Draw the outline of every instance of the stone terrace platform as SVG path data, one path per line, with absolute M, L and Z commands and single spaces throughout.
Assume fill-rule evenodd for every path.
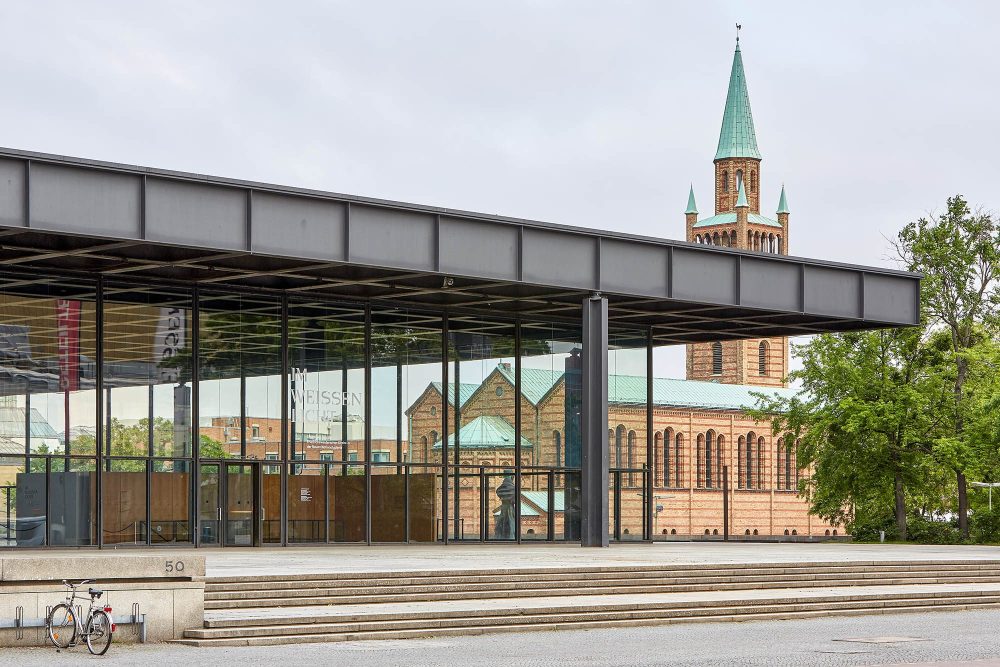
M 177 549 L 173 548 L 131 548 L 96 550 L 48 550 L 0 551 L 0 559 L 49 560 L 64 556 L 111 559 L 115 556 L 155 556 L 173 560 L 189 556 L 204 558 L 206 577 L 223 577 L 372 572 L 541 568 L 607 568 L 667 565 L 785 563 L 805 563 L 956 560 L 980 561 L 1000 559 L 1000 546 L 871 544 L 840 542 L 808 543 L 688 542 L 663 543 L 615 544 L 606 549 L 584 548 L 576 545 L 527 544 L 523 545 L 487 544 L 342 546 L 330 545 L 302 547 Z
M 206 577 L 222 577 L 400 571 L 517 569 L 522 568 L 623 568 L 643 566 L 697 564 L 873 562 L 877 561 L 982 560 L 1000 559 L 1000 548 L 987 546 L 866 544 L 836 542 L 818 543 L 764 543 L 672 542 L 647 544 L 616 544 L 606 549 L 584 548 L 577 545 L 443 545 L 355 546 L 198 550 L 206 559 Z

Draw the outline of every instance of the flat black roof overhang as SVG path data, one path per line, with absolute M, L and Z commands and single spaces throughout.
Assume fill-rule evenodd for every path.
M 608 297 L 610 323 L 652 329 L 656 342 L 666 344 L 904 326 L 918 324 L 920 276 L 912 273 L 716 247 L 324 192 L 0 148 L 0 270 L 18 267 L 102 274 L 109 278 L 165 280 L 285 290 L 308 295 L 383 299 L 403 305 L 573 320 L 580 320 L 581 300 L 596 291 Z

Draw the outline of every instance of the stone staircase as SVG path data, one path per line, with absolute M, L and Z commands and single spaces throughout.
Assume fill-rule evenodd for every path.
M 1000 607 L 1000 561 L 937 561 L 671 565 L 612 568 L 603 567 L 543 568 L 441 572 L 413 571 L 207 579 L 205 627 L 187 630 L 181 642 L 200 646 L 253 645 L 330 641 L 393 639 L 493 632 L 648 625 L 687 622 L 724 621 Z

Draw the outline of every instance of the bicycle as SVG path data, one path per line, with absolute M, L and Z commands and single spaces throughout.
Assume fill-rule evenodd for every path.
M 88 589 L 90 605 L 86 615 L 86 623 L 81 622 L 79 615 L 74 609 L 74 602 L 78 595 L 77 588 L 95 580 L 85 580 L 75 584 L 63 579 L 63 583 L 69 590 L 66 601 L 52 608 L 46 620 L 46 626 L 49 639 L 58 650 L 75 646 L 78 636 L 83 635 L 90 654 L 97 655 L 104 655 L 110 646 L 115 628 L 111 615 L 112 610 L 110 606 L 95 607 L 95 601 L 102 597 L 104 591 L 92 587 Z

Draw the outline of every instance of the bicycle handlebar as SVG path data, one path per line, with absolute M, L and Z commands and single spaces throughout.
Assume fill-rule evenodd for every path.
M 88 583 L 92 583 L 96 580 L 83 580 L 77 583 L 71 583 L 67 580 L 63 579 L 62 582 L 64 585 L 72 589 L 74 589 Z

